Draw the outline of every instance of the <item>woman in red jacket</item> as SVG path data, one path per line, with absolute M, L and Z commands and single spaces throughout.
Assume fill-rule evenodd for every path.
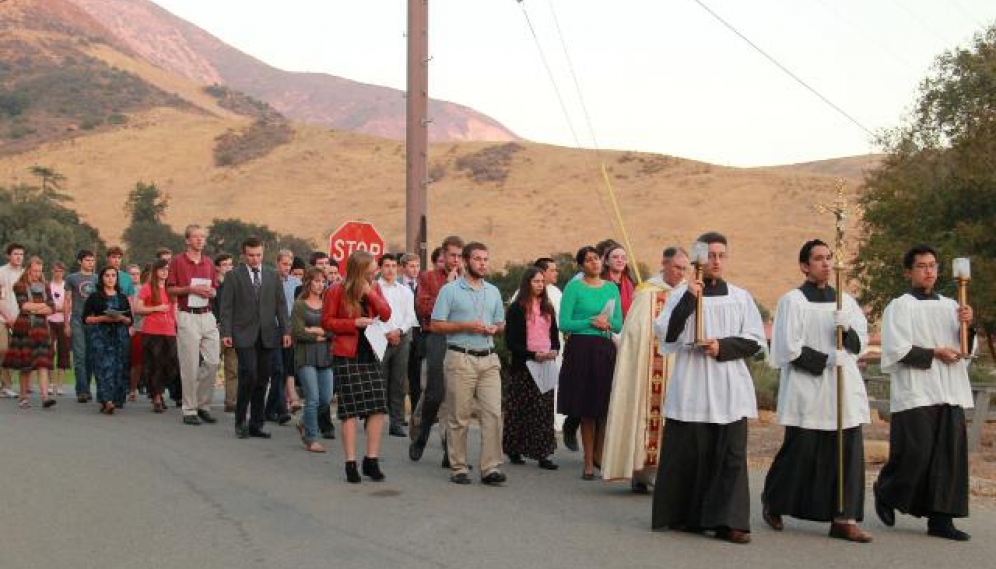
M 355 459 L 357 417 L 366 420 L 366 454 L 362 463 L 362 473 L 375 481 L 382 481 L 384 476 L 379 467 L 378 458 L 381 433 L 387 411 L 386 396 L 386 384 L 376 355 L 365 334 L 367 328 L 390 320 L 391 308 L 374 281 L 377 266 L 374 257 L 365 251 L 357 251 L 350 256 L 347 263 L 347 274 L 345 280 L 329 289 L 325 295 L 322 312 L 322 328 L 334 333 L 332 345 L 332 364 L 334 380 L 338 391 L 337 414 L 342 424 L 342 443 L 346 461 L 345 468 L 348 483 L 359 483 L 361 479 Z

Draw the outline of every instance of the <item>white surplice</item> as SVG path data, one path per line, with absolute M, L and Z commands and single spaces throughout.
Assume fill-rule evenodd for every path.
M 782 296 L 777 305 L 768 364 L 781 370 L 778 394 L 778 424 L 817 430 L 836 430 L 837 367 L 825 368 L 821 376 L 814 376 L 790 363 L 801 355 L 805 346 L 828 355 L 836 351 L 834 316 L 837 302 L 810 302 L 798 288 Z M 843 428 L 847 429 L 870 421 L 869 408 L 864 382 L 857 364 L 857 355 L 844 361 L 844 389 Z M 868 339 L 867 321 L 860 307 L 853 298 L 845 293 L 842 304 L 852 330 L 857 333 L 863 353 L 867 349 Z
M 958 348 L 960 344 L 960 329 L 957 315 L 958 305 L 954 300 L 941 296 L 936 300 L 919 300 L 910 294 L 905 294 L 888 303 L 883 315 L 881 369 L 891 376 L 890 391 L 890 408 L 893 413 L 924 406 L 947 404 L 970 408 L 974 406 L 966 359 L 949 364 L 934 358 L 929 369 L 918 369 L 899 361 L 911 351 L 913 346 L 929 349 L 944 347 Z
M 671 343 L 664 341 L 668 325 L 675 307 L 687 291 L 687 283 L 674 288 L 663 311 L 655 323 L 655 332 L 660 339 L 662 353 L 676 353 L 674 368 L 665 398 L 665 417 L 682 421 L 728 424 L 744 418 L 757 418 L 757 410 L 754 386 L 746 362 L 743 358 L 722 362 L 706 355 L 699 349 L 692 347 L 695 335 L 695 314 L 690 315 L 676 341 Z M 766 343 L 762 319 L 753 298 L 746 290 L 727 283 L 728 294 L 723 296 L 707 296 L 703 298 L 704 338 L 739 337 L 755 341 L 764 350 Z

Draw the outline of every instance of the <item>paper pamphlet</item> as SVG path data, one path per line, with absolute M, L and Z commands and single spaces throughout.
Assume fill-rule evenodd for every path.
M 190 308 L 199 308 L 208 307 L 210 299 L 199 296 L 195 294 L 190 294 L 187 298 L 187 306 Z M 212 286 L 212 280 L 204 278 L 192 278 L 189 286 Z
M 557 359 L 539 362 L 532 360 L 525 361 L 527 368 L 534 382 L 541 393 L 546 393 L 557 387 L 559 379 L 560 369 L 560 362 L 558 357 Z
M 386 334 L 389 330 L 386 324 L 378 320 L 365 327 L 364 334 L 371 346 L 378 361 L 382 361 L 388 345 Z

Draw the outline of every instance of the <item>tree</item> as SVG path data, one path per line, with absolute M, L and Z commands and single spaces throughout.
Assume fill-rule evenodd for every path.
M 124 206 L 131 218 L 131 222 L 122 235 L 127 250 L 129 259 L 142 264 L 153 261 L 157 248 L 167 247 L 174 251 L 182 250 L 184 246 L 184 239 L 162 220 L 168 207 L 168 197 L 161 192 L 154 183 L 146 183 L 139 181 L 129 194 Z
M 264 259 L 268 262 L 274 262 L 277 253 L 280 249 L 290 249 L 297 257 L 306 258 L 315 249 L 315 245 L 312 241 L 288 234 L 281 234 L 274 231 L 265 225 L 255 224 L 232 218 L 224 219 L 214 218 L 208 229 L 206 252 L 213 257 L 223 252 L 237 256 L 241 251 L 241 243 L 250 237 L 255 237 L 261 240 L 265 248 Z
M 70 199 L 69 196 L 56 192 L 61 189 L 61 183 L 65 181 L 66 177 L 52 168 L 36 165 L 29 169 L 32 174 L 40 179 L 42 184 L 41 187 L 43 194 L 65 201 Z
M 996 113 L 996 25 L 975 37 L 970 47 L 956 49 L 938 56 L 931 74 L 921 82 L 919 98 L 905 125 L 886 132 L 880 141 L 888 153 L 881 167 L 869 174 L 860 203 L 864 209 L 864 236 L 855 270 L 863 290 L 862 299 L 879 314 L 888 300 L 907 290 L 908 282 L 902 275 L 901 259 L 903 252 L 916 243 L 929 243 L 939 251 L 943 268 L 938 287 L 941 293 L 952 296 L 955 284 L 947 277 L 952 257 L 971 257 L 973 281 L 984 285 L 971 288 L 977 322 L 988 336 L 992 353 L 996 321 L 996 237 Z
M 96 229 L 82 221 L 76 212 L 65 205 L 66 198 L 56 196 L 36 186 L 19 185 L 10 188 L 0 187 L 0 245 L 15 242 L 23 244 L 29 256 L 39 256 L 46 264 L 46 271 L 50 270 L 51 264 L 56 261 L 61 261 L 71 268 L 79 249 L 89 249 L 102 256 L 105 246 Z

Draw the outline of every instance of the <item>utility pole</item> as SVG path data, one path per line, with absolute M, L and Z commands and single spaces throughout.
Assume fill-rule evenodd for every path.
M 406 250 L 420 256 L 422 268 L 428 268 L 427 257 L 427 212 L 428 168 L 428 126 L 431 121 L 428 116 L 428 0 L 408 0 L 407 56 L 406 139 Z

